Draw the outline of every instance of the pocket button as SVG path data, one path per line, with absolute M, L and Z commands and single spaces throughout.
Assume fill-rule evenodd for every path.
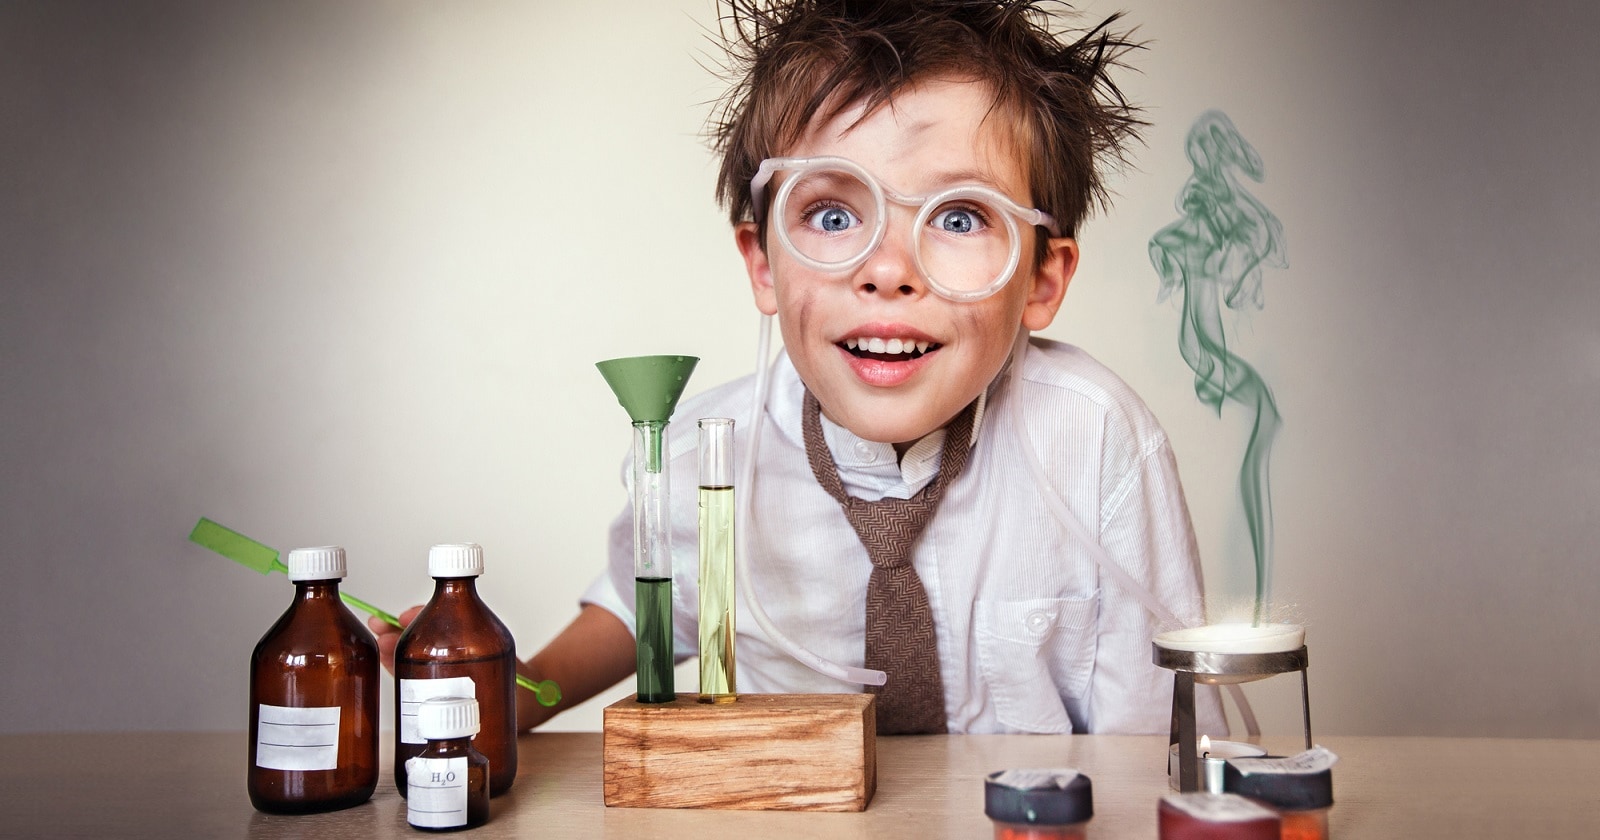
M 1050 624 L 1050 616 L 1043 610 L 1036 609 L 1030 612 L 1025 619 L 1025 624 L 1029 632 L 1035 636 L 1042 636 L 1049 630 Z

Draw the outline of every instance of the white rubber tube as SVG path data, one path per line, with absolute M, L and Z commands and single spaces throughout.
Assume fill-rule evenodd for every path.
M 1146 588 L 1111 558 L 1098 539 L 1068 507 L 1046 474 L 1042 462 L 1029 437 L 1020 408 L 1011 412 L 1013 433 L 1027 457 L 1023 459 L 1043 498 L 1054 516 L 1080 544 L 1086 546 L 1104 574 L 1141 603 L 1156 619 L 1158 623 L 1176 629 L 1183 626 L 1182 622 Z M 1030 333 L 1022 330 L 1014 347 L 1009 374 L 1012 398 L 1020 401 L 1021 371 Z M 1227 686 L 1250 736 L 1260 736 L 1260 728 L 1242 688 L 1235 684 Z
M 759 447 L 770 383 L 770 373 L 777 360 L 769 361 L 772 318 L 763 314 L 760 323 L 752 412 L 747 427 L 750 444 L 744 459 L 736 502 L 736 564 L 739 578 L 743 581 L 744 601 L 751 615 L 770 641 L 780 647 L 794 659 L 820 674 L 843 682 L 864 685 L 884 685 L 887 675 L 882 671 L 840 665 L 813 653 L 791 639 L 776 627 L 765 613 L 756 597 L 750 557 L 749 540 L 754 527 L 753 500 Z

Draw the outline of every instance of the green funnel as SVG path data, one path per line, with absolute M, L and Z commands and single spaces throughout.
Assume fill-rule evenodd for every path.
M 697 362 L 697 356 L 658 355 L 621 358 L 598 362 L 596 366 L 634 423 L 648 422 L 661 423 L 669 421 L 678 401 Z

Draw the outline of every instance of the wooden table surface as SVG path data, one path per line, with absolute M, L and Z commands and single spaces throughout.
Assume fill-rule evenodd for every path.
M 865 812 L 854 814 L 606 809 L 601 800 L 601 736 L 597 733 L 535 733 L 520 738 L 520 774 L 512 791 L 492 801 L 490 823 L 464 836 L 479 838 L 626 838 L 630 840 L 696 840 L 920 837 L 973 839 L 993 836 L 983 810 L 982 777 L 1005 768 L 1071 766 L 1093 780 L 1095 813 L 1090 838 L 1156 838 L 1156 801 L 1167 792 L 1164 736 L 929 736 L 879 739 L 877 796 Z M 181 732 L 1 735 L 0 837 L 277 837 L 358 838 L 422 837 L 405 822 L 405 807 L 386 768 L 371 802 L 345 811 L 305 816 L 272 816 L 252 810 L 245 791 L 246 734 Z M 1338 754 L 1331 835 L 1342 840 L 1457 838 L 1600 838 L 1600 741 L 1336 737 L 1321 742 Z M 1295 744 L 1268 739 L 1265 747 L 1292 752 Z

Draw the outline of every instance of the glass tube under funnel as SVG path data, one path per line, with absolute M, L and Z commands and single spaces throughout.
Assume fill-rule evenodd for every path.
M 669 511 L 669 460 L 663 453 L 668 421 L 633 422 L 633 511 L 635 558 L 637 700 L 652 704 L 675 700 L 672 603 L 672 553 Z

